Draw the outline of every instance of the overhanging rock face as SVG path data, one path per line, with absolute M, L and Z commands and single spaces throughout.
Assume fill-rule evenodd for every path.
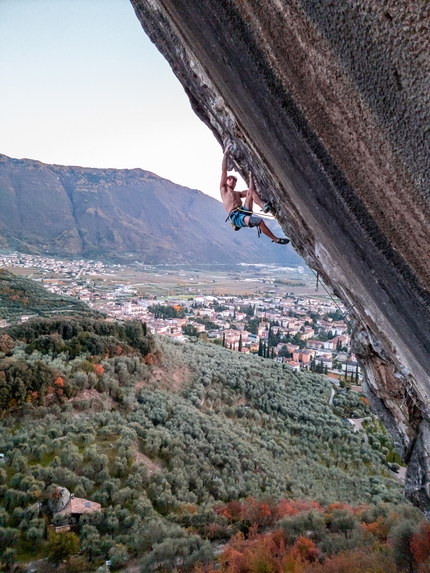
M 195 112 L 210 128 L 220 143 L 233 139 L 233 159 L 244 176 L 252 169 L 261 195 L 276 204 L 279 222 L 305 260 L 347 305 L 354 328 L 355 351 L 366 369 L 368 393 L 409 465 L 405 493 L 423 509 L 430 510 L 430 190 L 430 114 L 429 4 L 420 0 L 346 0 L 341 2 L 304 0 L 131 0 L 144 29 L 166 58 L 187 92 Z

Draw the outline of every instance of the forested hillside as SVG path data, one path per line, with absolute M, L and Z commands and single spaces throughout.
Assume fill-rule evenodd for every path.
M 88 571 L 110 558 L 113 569 L 125 568 L 128 561 L 137 559 L 142 571 L 189 571 L 198 566 L 211 568 L 217 546 L 229 542 L 218 563 L 222 571 L 309 571 L 340 551 L 364 551 L 394 568 L 396 547 L 407 547 L 409 559 L 418 564 L 410 545 L 422 515 L 402 498 L 400 484 L 386 466 L 386 455 L 393 445 L 374 420 L 364 400 L 354 393 L 337 399 L 333 408 L 328 405 L 332 385 L 322 375 L 294 373 L 271 361 L 232 352 L 209 343 L 178 343 L 149 336 L 140 322 L 120 323 L 86 319 L 62 320 L 34 320 L 2 332 L 0 351 L 0 407 L 2 411 L 0 450 L 6 457 L 0 471 L 1 488 L 0 543 L 3 564 L 49 556 L 52 561 L 67 559 L 70 571 Z M 100 503 L 103 511 L 82 516 L 70 533 L 54 533 L 47 524 L 67 525 L 69 517 L 53 515 L 48 504 L 60 487 L 65 487 L 77 497 Z M 367 416 L 368 427 L 375 429 L 367 444 L 362 432 L 357 434 L 342 420 L 345 415 Z M 395 533 L 405 519 L 409 529 Z M 255 568 L 254 557 L 259 559 L 265 568 Z
M 49 292 L 44 287 L 29 279 L 15 275 L 5 270 L 0 268 L 0 319 L 14 320 L 24 314 L 28 315 L 45 316 L 53 313 L 78 314 L 96 315 L 87 305 L 72 297 L 60 296 Z

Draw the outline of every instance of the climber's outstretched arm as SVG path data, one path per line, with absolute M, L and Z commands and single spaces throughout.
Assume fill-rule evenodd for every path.
M 241 198 L 247 197 L 247 196 L 249 193 L 249 191 L 254 192 L 256 193 L 254 179 L 252 174 L 250 171 L 249 176 L 249 186 L 248 190 L 246 190 L 239 192 Z M 254 197 L 253 195 L 253 201 L 256 202 Z
M 230 148 L 230 144 L 227 144 L 226 148 L 225 149 L 222 161 L 222 171 L 220 185 L 220 189 L 222 189 L 227 183 L 227 168 L 228 156 Z
M 249 189 L 255 190 L 255 184 L 253 175 L 251 171 L 249 173 Z

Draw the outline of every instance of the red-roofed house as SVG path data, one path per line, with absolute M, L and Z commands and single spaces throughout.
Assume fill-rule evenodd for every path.
M 61 517 L 70 517 L 69 524 L 73 525 L 78 523 L 80 516 L 84 513 L 92 513 L 101 511 L 101 506 L 99 503 L 86 499 L 76 497 L 67 490 L 67 488 L 57 487 L 49 503 L 54 518 Z
M 61 510 L 55 514 L 55 516 L 68 515 L 79 519 L 80 515 L 84 513 L 92 513 L 101 511 L 101 506 L 99 503 L 82 498 L 77 498 L 73 496 L 75 495 L 71 493 L 69 501 L 65 507 Z

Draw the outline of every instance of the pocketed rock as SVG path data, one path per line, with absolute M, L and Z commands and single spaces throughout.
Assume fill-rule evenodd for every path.
M 288 0 L 269 2 L 250 0 L 130 0 L 143 27 L 170 64 L 187 93 L 194 111 L 212 131 L 219 142 L 234 141 L 233 161 L 244 176 L 252 169 L 261 197 L 275 206 L 280 223 L 300 254 L 350 310 L 349 318 L 354 327 L 355 350 L 366 371 L 368 394 L 394 436 L 397 446 L 409 465 L 406 481 L 406 495 L 424 510 L 429 510 L 428 475 L 430 436 L 428 429 L 430 381 L 430 226 L 429 183 L 430 172 L 429 111 L 430 107 L 429 4 L 420 0 L 371 2 L 367 0 L 343 2 L 316 2 L 312 0 Z

